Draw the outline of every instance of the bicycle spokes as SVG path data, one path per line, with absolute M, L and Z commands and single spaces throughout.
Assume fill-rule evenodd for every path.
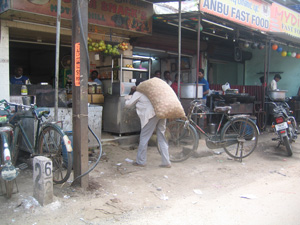
M 250 122 L 247 118 L 239 118 L 233 120 L 224 127 L 222 133 L 222 138 L 224 142 L 225 140 L 224 149 L 227 154 L 234 158 L 244 158 L 251 154 L 254 150 L 256 147 L 257 143 L 257 139 L 258 133 L 254 123 Z

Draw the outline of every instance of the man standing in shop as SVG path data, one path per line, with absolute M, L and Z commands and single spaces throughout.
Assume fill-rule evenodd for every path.
M 280 79 L 281 81 L 281 76 L 279 74 L 275 74 L 274 79 L 270 82 L 269 87 L 269 91 L 273 91 L 278 90 L 277 87 L 277 83 Z
M 154 77 L 156 77 L 161 79 L 161 73 L 158 69 L 156 72 L 155 70 Z
M 10 83 L 13 84 L 29 84 L 30 82 L 29 83 L 29 79 L 28 77 L 23 75 L 23 68 L 21 66 L 17 66 L 14 71 L 15 72 L 13 76 L 10 79 Z
M 172 85 L 171 76 L 169 71 L 165 71 L 164 74 L 164 80 L 170 87 Z
M 204 70 L 201 68 L 199 68 L 198 77 L 198 84 L 204 84 L 203 87 L 203 98 L 201 99 L 202 103 L 202 104 L 206 104 L 207 96 L 209 92 L 209 85 L 208 81 L 204 78 Z

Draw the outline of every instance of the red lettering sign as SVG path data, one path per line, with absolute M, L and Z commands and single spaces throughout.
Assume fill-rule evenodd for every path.
M 78 42 L 79 43 L 75 43 L 75 80 L 74 78 L 75 82 L 75 86 L 80 86 L 80 43 Z

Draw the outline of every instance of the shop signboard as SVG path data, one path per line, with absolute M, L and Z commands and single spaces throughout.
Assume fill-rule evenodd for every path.
M 201 0 L 200 6 L 200 10 L 209 14 L 215 15 L 215 16 L 223 18 L 236 23 L 249 27 L 263 31 L 269 31 L 270 27 L 271 4 L 260 0 Z
M 139 0 L 90 0 L 88 7 L 88 23 L 91 24 L 109 27 L 150 34 L 152 33 L 152 21 L 153 7 L 151 3 L 146 2 Z M 10 0 L 11 4 L 10 9 L 48 16 L 56 17 L 57 9 L 57 0 Z M 61 18 L 72 20 L 72 0 L 62 0 L 61 5 Z M 10 1 L 8 0 L 0 0 L 1 1 Z
M 296 12 L 278 4 L 274 3 L 272 3 L 271 18 L 270 31 L 273 32 L 282 32 L 287 33 L 293 36 L 298 37 L 300 38 L 300 14 Z

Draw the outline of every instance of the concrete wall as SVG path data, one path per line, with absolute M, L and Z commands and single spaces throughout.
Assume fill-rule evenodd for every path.
M 103 108 L 102 106 L 94 105 L 89 105 L 88 110 L 88 123 L 90 127 L 98 137 L 101 142 L 102 119 L 102 112 Z M 63 121 L 63 130 L 66 131 L 72 131 L 72 108 L 59 108 L 58 111 L 58 121 Z M 98 147 L 98 143 L 92 134 L 89 131 L 88 138 L 88 146 L 92 148 L 93 147 Z M 54 115 L 54 108 L 50 108 L 50 115 Z
M 282 90 L 288 90 L 287 96 L 293 96 L 297 95 L 300 85 L 298 81 L 300 78 L 300 60 L 292 57 L 283 57 L 277 51 L 271 50 L 270 72 L 284 72 L 280 74 L 282 78 L 278 83 L 278 88 Z M 243 85 L 244 64 L 240 63 L 230 62 L 225 63 L 213 64 L 213 84 L 225 84 L 227 81 L 231 84 Z M 259 73 L 264 73 L 266 50 L 261 50 L 248 48 L 243 50 L 251 52 L 252 56 L 251 60 L 247 60 L 245 63 L 245 85 L 261 85 L 259 78 L 264 75 Z M 282 46 L 284 50 L 288 51 L 292 51 L 299 52 L 299 49 L 289 48 L 286 46 Z M 274 74 L 270 74 L 268 78 L 269 83 L 273 78 Z

